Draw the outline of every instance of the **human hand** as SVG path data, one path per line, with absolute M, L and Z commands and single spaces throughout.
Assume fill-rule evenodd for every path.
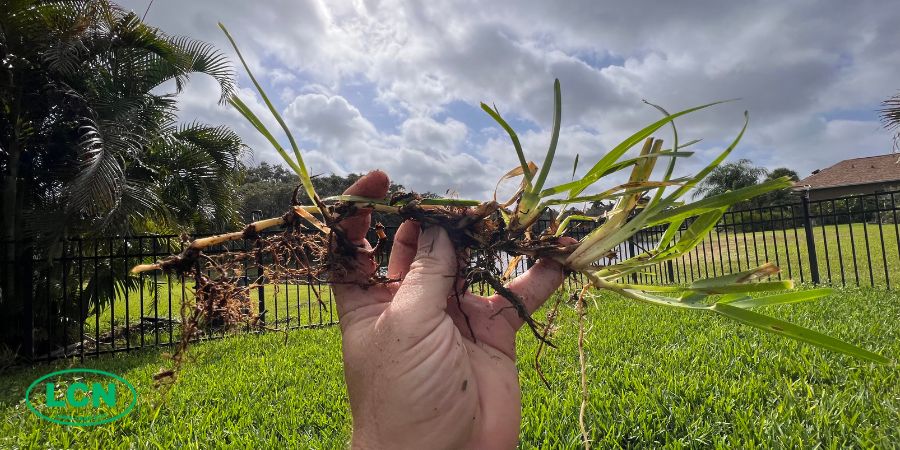
M 388 278 L 402 280 L 396 283 L 361 286 L 376 271 L 376 264 L 370 255 L 361 252 L 349 274 L 333 286 L 341 326 L 344 368 L 353 419 L 353 448 L 479 448 L 514 448 L 518 440 L 521 418 L 521 400 L 515 360 L 515 333 L 524 324 L 506 299 L 498 295 L 482 297 L 466 291 L 458 293 L 456 252 L 446 232 L 440 227 L 421 228 L 415 221 L 405 221 L 395 235 L 388 268 Z M 530 270 L 507 285 L 533 313 L 558 288 L 564 277 L 562 267 L 554 261 L 538 261 Z M 389 183 L 384 172 L 376 171 L 365 175 L 344 193 L 380 199 L 386 195 Z M 366 250 L 372 250 L 365 237 L 370 224 L 370 211 L 360 211 L 356 216 L 344 219 L 339 225 L 350 241 Z

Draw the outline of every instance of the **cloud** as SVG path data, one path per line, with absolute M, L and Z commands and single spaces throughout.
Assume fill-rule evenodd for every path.
M 364 144 L 366 140 L 371 138 L 377 134 L 375 127 L 360 114 L 359 110 L 352 105 L 344 98 L 338 95 L 329 96 L 324 94 L 315 93 L 299 95 L 289 104 L 283 113 L 285 120 L 308 138 L 314 140 L 322 146 L 338 151 L 361 152 L 366 148 L 355 148 Z
M 889 152 L 891 135 L 879 127 L 874 112 L 881 100 L 896 92 L 900 60 L 894 51 L 900 36 L 888 2 L 800 2 L 724 3 L 710 0 L 694 2 L 649 2 L 541 1 L 445 2 L 274 0 L 261 5 L 241 0 L 156 1 L 146 20 L 168 32 L 207 40 L 232 54 L 215 21 L 227 23 L 251 65 L 301 139 L 313 171 L 364 171 L 379 166 L 412 189 L 442 192 L 450 187 L 467 196 L 489 196 L 496 178 L 518 162 L 504 133 L 495 127 L 483 133 L 478 101 L 494 103 L 519 130 L 529 158 L 541 163 L 547 145 L 552 114 L 552 79 L 560 78 L 563 88 L 563 131 L 551 181 L 557 183 L 570 177 L 575 154 L 580 154 L 582 170 L 630 133 L 661 117 L 640 100 L 645 98 L 674 111 L 715 100 L 741 99 L 677 121 L 683 138 L 703 138 L 695 156 L 684 161 L 683 171 L 698 169 L 738 133 L 744 109 L 751 112 L 751 126 L 732 158 L 749 158 L 759 165 L 792 167 L 802 175 L 845 158 Z M 258 158 L 275 161 L 278 156 L 233 113 L 218 107 L 208 81 L 197 78 L 181 97 L 183 117 L 230 125 L 252 145 Z M 147 2 L 127 0 L 122 5 L 143 12 Z M 365 84 L 366 96 L 349 96 L 346 90 Z M 256 110 L 260 104 L 248 90 L 245 94 Z M 376 119 L 371 111 L 388 111 Z M 250 86 L 242 75 L 241 86 Z

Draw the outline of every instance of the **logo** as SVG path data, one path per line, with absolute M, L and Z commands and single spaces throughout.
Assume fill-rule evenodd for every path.
M 120 419 L 132 411 L 137 401 L 137 392 L 134 386 L 122 377 L 108 372 L 92 369 L 68 369 L 51 373 L 37 379 L 27 388 L 25 400 L 28 408 L 42 419 L 62 425 L 73 426 L 91 426 L 104 424 Z

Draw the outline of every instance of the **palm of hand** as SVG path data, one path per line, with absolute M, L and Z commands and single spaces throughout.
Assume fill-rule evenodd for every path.
M 374 262 L 364 256 L 359 258 L 356 273 L 334 288 L 341 324 L 345 374 L 354 422 L 354 447 L 367 448 L 512 448 L 516 445 L 520 423 L 520 393 L 515 362 L 515 333 L 523 323 L 507 300 L 499 296 L 481 297 L 468 292 L 457 294 L 454 277 L 457 266 L 455 251 L 445 232 L 438 227 L 421 231 L 414 222 L 405 222 L 396 233 L 387 275 L 402 282 L 366 287 L 356 285 L 375 270 Z M 540 262 L 508 286 L 523 300 L 530 312 L 537 308 L 563 280 L 560 265 L 550 262 Z M 342 225 L 347 236 L 365 248 L 369 245 L 363 238 L 369 220 L 366 214 L 345 221 Z M 364 178 L 347 192 L 364 196 L 352 189 L 375 189 L 363 183 L 377 172 Z

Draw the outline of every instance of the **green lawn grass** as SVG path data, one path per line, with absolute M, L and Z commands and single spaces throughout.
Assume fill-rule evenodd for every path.
M 586 349 L 591 398 L 586 418 L 596 449 L 622 446 L 828 448 L 865 447 L 890 448 L 900 441 L 900 367 L 876 366 L 767 334 L 703 313 L 686 313 L 601 295 L 589 311 Z M 167 448 L 171 447 L 294 448 L 345 448 L 350 435 L 350 418 L 341 369 L 339 329 L 333 328 L 237 336 L 196 345 L 190 351 L 193 361 L 185 367 L 174 390 L 158 412 L 153 407 L 161 397 L 151 386 L 151 376 L 165 361 L 157 350 L 70 362 L 63 361 L 0 375 L 0 448 Z M 553 339 L 560 349 L 547 351 L 542 364 L 552 385 L 549 390 L 541 383 L 532 365 L 537 343 L 528 332 L 519 333 L 519 364 L 523 395 L 522 448 L 575 448 L 581 442 L 577 422 L 579 403 L 575 314 L 566 308 Z M 97 368 L 122 375 L 139 389 L 138 406 L 130 415 L 114 423 L 90 428 L 64 427 L 39 420 L 24 406 L 24 391 L 34 378 L 68 366 Z M 900 356 L 900 296 L 892 292 L 849 288 L 819 302 L 771 308 L 767 312 L 834 335 L 883 354 L 896 361 Z
M 736 272 L 767 262 L 774 262 L 782 268 L 782 277 L 807 282 L 812 281 L 805 231 L 802 227 L 742 233 L 730 231 L 711 234 L 702 244 L 685 256 L 676 260 L 674 266 L 675 281 L 679 282 Z M 893 224 L 856 224 L 813 226 L 813 233 L 821 282 L 837 286 L 900 286 L 900 242 L 897 238 L 897 227 Z M 667 279 L 668 274 L 665 267 L 661 266 L 653 269 L 644 281 Z M 638 239 L 638 245 L 644 244 Z
M 192 281 L 182 284 L 177 276 L 158 275 L 155 279 L 149 277 L 142 291 L 130 289 L 127 296 L 118 295 L 112 304 L 106 304 L 104 308 L 85 319 L 84 326 L 86 335 L 91 338 L 108 333 L 115 327 L 140 323 L 141 317 L 166 319 L 170 317 L 180 321 L 180 309 L 184 299 L 193 300 Z M 277 285 L 267 284 L 262 291 L 254 287 L 250 293 L 252 311 L 258 314 L 261 297 L 267 323 L 278 328 L 327 324 L 337 321 L 331 290 L 327 285 Z M 159 328 L 145 330 L 144 342 L 170 342 L 168 323 L 163 323 Z M 141 336 L 137 329 L 129 334 L 120 333 L 116 341 L 116 348 L 124 348 L 128 339 L 133 347 L 141 344 Z M 111 341 L 106 338 L 104 348 L 111 347 Z M 172 337 L 177 340 L 177 329 L 173 329 Z M 73 327 L 72 332 L 77 332 Z

